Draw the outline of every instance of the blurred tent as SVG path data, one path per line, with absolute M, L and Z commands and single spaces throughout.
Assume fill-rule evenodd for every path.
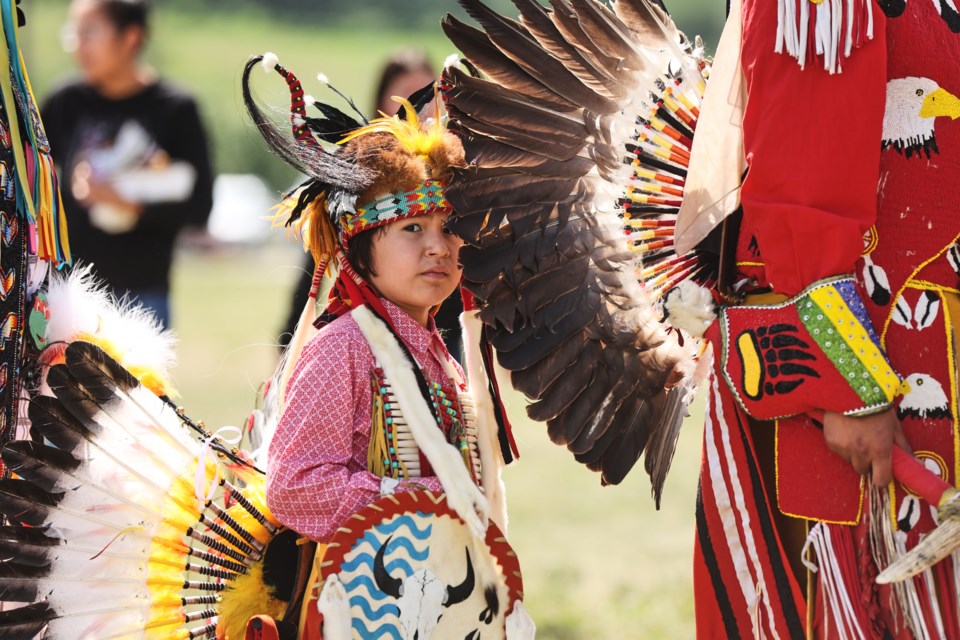
M 214 203 L 207 226 L 208 233 L 217 241 L 230 244 L 253 244 L 268 240 L 271 236 L 271 225 L 267 217 L 277 200 L 277 194 L 268 188 L 265 182 L 255 174 L 221 174 L 216 179 L 214 185 Z

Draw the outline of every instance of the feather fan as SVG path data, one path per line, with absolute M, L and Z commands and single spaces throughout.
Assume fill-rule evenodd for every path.
M 601 473 L 603 483 L 619 483 L 646 450 L 654 497 L 658 505 L 685 409 L 695 390 L 700 341 L 670 326 L 662 305 L 665 294 L 687 280 L 711 286 L 717 262 L 701 251 L 679 256 L 673 250 L 673 233 L 708 68 L 702 52 L 678 30 L 660 1 L 619 0 L 610 7 L 595 0 L 513 0 L 520 14 L 517 21 L 498 14 L 478 0 L 459 0 L 480 29 L 446 16 L 443 30 L 464 55 L 467 70 L 479 69 L 481 77 L 452 66 L 444 70 L 443 89 L 452 129 L 461 134 L 469 166 L 457 173 L 446 194 L 456 210 L 449 226 L 468 243 L 461 253 L 465 284 L 480 302 L 480 317 L 501 363 L 511 374 L 513 385 L 531 399 L 529 417 L 545 422 L 552 441 L 566 446 L 582 464 Z
M 230 585 L 239 577 L 258 573 L 266 545 L 280 526 L 264 508 L 262 474 L 245 466 L 240 456 L 183 415 L 166 399 L 158 396 L 96 345 L 76 340 L 66 347 L 63 363 L 50 367 L 46 380 L 54 396 L 38 396 L 31 401 L 29 415 L 35 440 L 15 440 L 5 445 L 0 455 L 14 477 L 0 481 L 0 511 L 10 524 L 0 528 L 0 600 L 29 604 L 0 615 L 0 638 L 49 638 L 53 640 L 83 638 L 216 638 L 222 599 L 231 595 Z M 228 466 L 240 487 L 226 480 Z M 242 637 L 242 629 L 232 628 L 230 637 Z

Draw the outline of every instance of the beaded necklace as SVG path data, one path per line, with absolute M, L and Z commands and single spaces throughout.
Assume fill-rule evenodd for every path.
M 377 365 L 373 371 L 371 378 L 373 404 L 371 441 L 368 456 L 368 468 L 375 475 L 400 479 L 421 477 L 432 474 L 432 469 L 422 454 L 413 437 L 406 419 L 383 369 Z M 448 360 L 446 354 L 437 353 L 437 357 L 444 356 L 442 360 L 448 375 L 453 374 L 446 385 L 433 381 L 428 382 L 430 405 L 438 427 L 442 430 L 448 442 L 459 450 L 474 483 L 480 484 L 481 470 L 477 439 L 478 435 L 475 406 L 470 395 L 465 389 L 459 374 Z

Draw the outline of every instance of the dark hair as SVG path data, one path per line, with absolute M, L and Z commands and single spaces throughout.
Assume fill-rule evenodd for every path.
M 373 241 L 375 237 L 383 234 L 386 229 L 386 225 L 364 231 L 349 239 L 347 248 L 348 252 L 347 257 L 350 264 L 357 273 L 369 282 L 371 276 L 379 275 L 373 269 Z
M 131 27 L 140 27 L 146 35 L 149 26 L 150 8 L 150 0 L 97 0 L 98 8 L 102 11 L 117 30 L 121 32 Z
M 424 51 L 415 49 L 405 49 L 396 52 L 391 56 L 383 67 L 374 97 L 374 106 L 371 113 L 376 114 L 383 100 L 390 97 L 384 95 L 389 85 L 398 77 L 410 73 L 423 71 L 430 75 L 434 75 L 434 69 Z

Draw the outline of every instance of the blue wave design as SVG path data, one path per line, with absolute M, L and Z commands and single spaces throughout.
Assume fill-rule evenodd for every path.
M 385 550 L 386 568 L 395 577 L 404 579 L 415 573 L 410 561 L 423 562 L 429 558 L 429 546 L 418 549 L 415 542 L 425 542 L 432 533 L 432 524 L 419 529 L 413 517 L 405 515 L 367 531 L 352 550 L 350 559 L 341 565 L 341 571 L 353 574 L 350 580 L 343 583 L 352 607 L 358 607 L 363 615 L 353 620 L 353 631 L 365 640 L 379 640 L 384 637 L 393 640 L 402 640 L 400 630 L 395 622 L 399 612 L 392 599 L 378 589 L 372 576 L 375 553 L 387 538 L 402 530 L 404 536 L 392 539 Z M 363 619 L 373 624 L 383 620 L 383 624 L 369 629 Z M 417 516 L 423 517 L 427 516 L 421 512 Z M 395 554 L 399 556 L 391 558 Z
M 411 559 L 420 562 L 425 561 L 429 556 L 429 547 L 419 551 L 411 541 L 405 538 L 397 538 L 390 541 L 385 551 L 385 558 L 396 552 L 400 548 L 404 549 Z M 353 571 L 359 567 L 364 565 L 372 567 L 375 554 L 364 552 L 356 555 L 348 561 L 341 564 L 342 570 Z M 364 538 L 364 542 L 370 543 L 370 546 L 378 549 L 382 541 L 378 541 L 372 533 L 368 532 Z M 371 536 L 371 540 L 367 540 L 366 536 Z
M 355 606 L 361 609 L 368 620 L 374 621 L 378 621 L 385 616 L 399 616 L 399 609 L 394 603 L 388 603 L 383 605 L 376 609 L 372 607 L 365 597 L 361 594 L 353 597 L 349 600 L 351 607 Z
M 396 518 L 391 522 L 379 524 L 375 527 L 375 531 L 384 537 L 388 537 L 402 527 L 407 527 L 410 536 L 419 541 L 426 540 L 430 535 L 432 531 L 432 525 L 428 524 L 422 529 L 416 528 L 414 519 L 409 515 L 404 515 Z M 417 512 L 417 515 L 422 518 L 427 518 L 429 515 L 422 512 Z M 369 530 L 364 537 L 364 541 L 370 541 L 366 538 L 373 532 Z
M 359 567 L 365 567 L 372 568 L 374 558 L 368 554 L 363 554 L 341 565 L 341 571 L 355 572 Z M 384 564 L 389 574 L 394 575 L 395 570 L 399 568 L 403 571 L 405 577 L 413 574 L 414 570 L 408 561 L 402 558 L 398 558 Z
M 353 630 L 358 633 L 363 640 L 378 640 L 386 635 L 392 640 L 403 640 L 399 629 L 394 626 L 382 625 L 372 630 L 368 629 L 361 619 L 354 618 L 352 625 Z
M 405 577 L 412 575 L 414 571 L 411 565 L 403 558 L 398 558 L 394 560 L 386 563 L 385 567 L 388 573 L 395 575 L 397 569 L 400 569 Z
M 389 597 L 377 588 L 373 579 L 366 575 L 359 575 L 348 581 L 342 583 L 346 592 L 350 594 L 355 591 L 359 592 L 361 588 L 366 587 L 370 598 L 377 601 L 385 600 Z

